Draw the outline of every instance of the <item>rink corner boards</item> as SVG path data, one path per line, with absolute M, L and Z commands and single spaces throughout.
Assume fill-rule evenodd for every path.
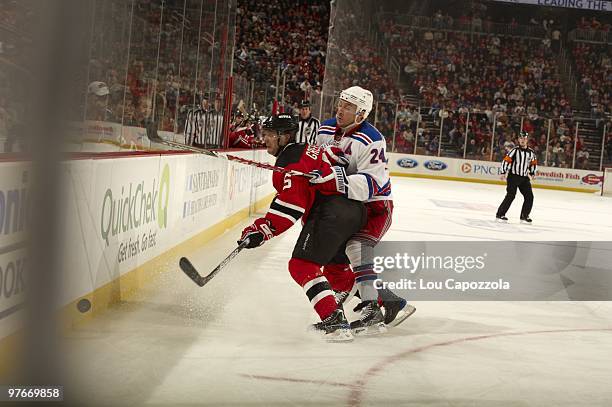
M 72 328 L 94 319 L 112 306 L 130 298 L 161 274 L 159 270 L 168 264 L 176 263 L 178 268 L 178 260 L 184 253 L 195 249 L 216 238 L 235 225 L 248 218 L 250 213 L 266 209 L 272 201 L 274 194 L 272 193 L 254 203 L 250 206 L 239 211 L 154 258 L 90 293 L 62 307 L 59 314 L 62 332 L 69 333 Z M 18 331 L 0 339 L 0 379 L 7 377 L 14 371 L 14 367 L 19 363 L 23 341 L 23 330 Z M 91 303 L 91 307 L 88 311 L 83 313 L 78 310 L 77 302 L 86 299 Z
M 506 182 L 501 180 L 490 180 L 469 178 L 446 176 L 431 175 L 414 173 L 405 173 L 390 171 L 391 176 L 415 178 L 432 179 L 436 180 L 455 181 L 474 183 L 506 185 Z M 532 185 L 535 188 L 564 191 L 588 193 L 592 194 L 594 191 L 591 189 L 546 185 L 538 184 L 536 179 Z

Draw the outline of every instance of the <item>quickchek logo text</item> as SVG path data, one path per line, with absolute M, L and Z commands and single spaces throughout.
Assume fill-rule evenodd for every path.
M 101 235 L 107 246 L 109 245 L 109 239 L 120 233 L 124 233 L 152 222 L 157 222 L 160 229 L 167 228 L 167 220 L 170 185 L 170 169 L 166 163 L 159 181 L 154 178 L 151 183 L 147 185 L 144 180 L 138 183 L 131 183 L 121 186 L 120 190 L 107 189 L 102 202 L 101 221 Z

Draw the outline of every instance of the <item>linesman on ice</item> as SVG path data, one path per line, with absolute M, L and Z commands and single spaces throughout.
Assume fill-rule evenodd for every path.
M 506 196 L 499 207 L 496 214 L 497 220 L 506 222 L 509 219 L 505 216 L 511 205 L 516 195 L 517 187 L 524 198 L 520 216 L 521 222 L 531 223 L 532 221 L 529 216 L 532 209 L 534 199 L 532 190 L 531 181 L 535 176 L 537 168 L 537 160 L 535 152 L 527 146 L 528 142 L 528 132 L 520 131 L 518 139 L 519 146 L 512 148 L 504 157 L 502 163 L 502 174 L 508 173 L 507 180 Z

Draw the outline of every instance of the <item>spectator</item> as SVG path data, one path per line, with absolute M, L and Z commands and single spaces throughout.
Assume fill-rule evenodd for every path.
M 86 118 L 90 120 L 105 121 L 114 119 L 112 116 L 112 112 L 108 107 L 108 101 L 109 89 L 105 82 L 95 81 L 88 85 L 88 101 Z
M 560 50 L 561 36 L 561 32 L 558 27 L 554 27 L 553 32 L 552 30 L 551 36 L 552 50 L 557 54 Z
M 586 169 L 588 164 L 589 154 L 589 152 L 583 149 L 582 149 L 577 152 L 576 157 L 576 168 L 582 169 Z
M 482 31 L 482 19 L 477 15 L 475 15 L 472 19 L 472 29 L 475 31 Z

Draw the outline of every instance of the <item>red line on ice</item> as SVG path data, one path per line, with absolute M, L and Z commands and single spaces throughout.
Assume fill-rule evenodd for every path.
M 590 332 L 605 332 L 612 331 L 612 328 L 583 328 L 581 329 L 566 329 L 514 332 L 504 333 L 499 333 L 459 338 L 451 340 L 424 345 L 419 347 L 405 350 L 389 356 L 374 365 L 365 371 L 358 380 L 352 383 L 333 382 L 321 380 L 301 379 L 297 378 L 242 374 L 241 376 L 250 378 L 266 380 L 291 382 L 296 383 L 307 383 L 327 385 L 350 388 L 350 391 L 347 402 L 347 406 L 356 407 L 361 405 L 363 396 L 366 391 L 366 386 L 368 382 L 386 368 L 396 362 L 411 355 L 434 348 L 447 346 L 462 343 L 502 337 L 531 335 L 553 333 Z
M 460 338 L 431 344 L 399 352 L 387 357 L 365 371 L 359 379 L 349 386 L 351 389 L 347 403 L 351 407 L 360 406 L 368 381 L 390 365 L 410 355 L 425 351 L 437 347 L 441 347 L 461 343 L 501 337 L 555 333 L 584 332 L 597 332 L 612 331 L 612 328 L 584 328 L 582 329 L 567 329 L 551 330 L 531 331 L 504 333 L 500 333 Z
M 279 381 L 302 383 L 322 384 L 341 387 L 352 387 L 352 385 L 350 384 L 320 380 L 301 379 L 295 378 L 283 377 L 279 377 L 259 375 L 239 374 L 244 377 L 266 380 Z

